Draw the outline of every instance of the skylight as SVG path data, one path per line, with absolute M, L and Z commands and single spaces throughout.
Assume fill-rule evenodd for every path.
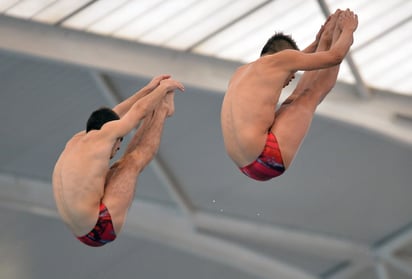
M 80 30 L 132 41 L 222 58 L 242 62 L 248 62 L 257 58 L 263 45 L 270 36 L 279 31 L 292 35 L 302 49 L 312 42 L 326 17 L 319 4 L 324 2 L 328 10 L 332 12 L 339 8 L 343 9 L 350 8 L 359 15 L 359 27 L 355 34 L 355 42 L 351 49 L 354 65 L 342 64 L 339 79 L 351 83 L 355 82 L 352 72 L 357 71 L 368 86 L 402 94 L 412 95 L 412 68 L 407 61 L 411 61 L 412 35 L 412 1 L 395 0 L 391 1 L 381 0 L 372 1 L 366 0 L 327 0 L 323 1 L 307 0 L 278 0 L 274 1 L 224 0 L 217 1 L 201 0 L 116 0 L 29 0 L 25 1 L 3 0 L 0 4 L 0 12 L 6 15 Z

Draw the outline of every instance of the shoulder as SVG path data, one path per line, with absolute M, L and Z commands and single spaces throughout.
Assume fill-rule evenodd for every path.
M 302 58 L 305 54 L 306 53 L 301 52 L 301 51 L 289 49 L 288 49 L 272 54 L 263 56 L 259 58 L 256 62 L 263 65 L 267 65 L 272 67 L 285 68 L 290 68 L 289 65 L 293 65 L 298 60 Z
M 276 70 L 297 71 L 301 70 L 304 71 L 317 70 L 333 66 L 339 63 L 339 59 L 335 56 L 333 51 L 330 50 L 326 51 L 320 51 L 313 53 L 305 53 L 300 51 L 294 50 L 285 50 L 278 53 L 261 58 L 263 62 L 261 63 L 266 63 L 270 67 L 278 69 Z
M 86 131 L 84 130 L 82 131 L 81 131 L 73 135 L 71 139 L 67 142 L 66 147 L 76 142 L 77 142 L 86 136 Z
M 125 136 L 125 134 L 123 131 L 123 126 L 127 125 L 127 123 L 125 123 L 127 119 L 126 118 L 122 118 L 120 119 L 107 122 L 102 126 L 100 130 L 90 131 L 85 138 L 86 140 L 91 139 L 92 141 L 101 140 L 105 141 L 109 141 L 111 142 L 116 140 L 117 138 Z
M 86 135 L 86 131 L 84 130 L 81 131 L 75 134 L 72 138 L 73 139 L 82 137 Z

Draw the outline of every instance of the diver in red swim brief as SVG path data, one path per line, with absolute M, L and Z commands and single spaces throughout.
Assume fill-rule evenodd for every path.
M 115 240 L 116 236 L 112 222 L 111 216 L 106 206 L 102 202 L 100 205 L 99 216 L 96 224 L 94 228 L 87 234 L 81 237 L 77 237 L 80 241 L 89 246 L 96 247 L 102 246 L 114 240 Z
M 255 161 L 248 165 L 239 169 L 244 173 L 244 174 L 253 179 L 260 181 L 265 181 L 278 176 L 282 174 L 285 170 L 278 142 L 274 134 L 269 131 L 267 138 L 265 146 L 263 151 Z

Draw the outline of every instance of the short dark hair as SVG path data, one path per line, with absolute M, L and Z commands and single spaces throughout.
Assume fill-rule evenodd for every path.
M 261 52 L 261 56 L 268 54 L 273 54 L 286 49 L 292 49 L 299 50 L 298 46 L 294 40 L 290 35 L 286 35 L 282 33 L 275 33 L 267 42 L 263 48 Z
M 106 123 L 110 121 L 119 120 L 120 118 L 116 112 L 115 112 L 111 109 L 106 107 L 102 107 L 94 111 L 90 116 L 87 122 L 86 132 L 88 132 L 91 130 L 100 130 L 102 126 Z

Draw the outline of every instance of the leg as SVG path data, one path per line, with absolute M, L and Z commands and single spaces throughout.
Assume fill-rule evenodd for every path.
M 153 111 L 152 114 L 149 115 L 143 119 L 142 124 L 138 128 L 135 134 L 130 141 L 125 151 L 125 153 L 129 153 L 133 151 L 139 143 L 143 135 L 149 128 L 153 118 L 155 111 Z
M 331 68 L 326 70 L 319 77 L 310 88 L 304 90 L 304 92 L 296 99 L 291 103 L 281 108 L 281 112 L 277 114 L 273 125 L 271 131 L 276 137 L 280 147 L 285 168 L 287 169 L 293 160 L 302 142 L 308 131 L 317 106 L 320 100 L 328 93 L 330 89 L 323 87 L 323 79 L 336 77 L 336 70 Z M 329 78 L 325 76 L 329 74 Z
M 129 153 L 133 151 L 141 140 L 143 134 L 150 128 L 151 124 L 155 111 L 153 111 L 153 113 L 145 118 L 135 134 L 129 143 L 126 149 L 125 153 Z M 174 92 L 171 92 L 166 95 L 164 100 L 165 104 L 168 108 L 168 112 L 167 117 L 173 116 L 174 112 Z
M 292 94 L 279 109 L 276 113 L 275 120 L 271 130 L 276 136 L 280 147 L 282 151 L 282 157 L 286 168 L 290 165 L 309 129 L 313 116 L 318 105 L 332 89 L 336 82 L 339 69 L 339 65 L 326 69 L 304 73 L 301 86 L 298 85 Z M 319 46 L 320 50 L 334 44 L 340 34 L 334 24 L 333 29 L 329 29 L 328 40 L 332 41 L 329 46 L 321 39 Z M 336 23 L 337 16 L 334 21 Z M 332 18 L 330 22 L 334 20 Z
M 133 150 L 131 149 L 117 162 L 113 166 L 109 171 L 106 180 L 105 195 L 104 193 L 103 202 L 107 207 L 112 217 L 114 228 L 118 235 L 124 223 L 129 208 L 134 198 L 138 176 L 153 158 L 159 148 L 161 135 L 163 130 L 164 123 L 169 111 L 168 106 L 165 101 L 154 111 L 153 117 L 147 123 L 147 129 L 143 131 L 140 139 L 135 146 Z
M 339 10 L 330 16 L 326 22 L 317 47 L 315 52 L 321 51 L 325 51 L 329 49 L 333 41 L 333 37 L 336 24 L 340 11 Z M 286 105 L 292 102 L 299 96 L 308 88 L 312 85 L 313 81 L 317 79 L 320 71 L 305 71 L 301 77 L 295 89 L 289 97 L 282 103 Z

